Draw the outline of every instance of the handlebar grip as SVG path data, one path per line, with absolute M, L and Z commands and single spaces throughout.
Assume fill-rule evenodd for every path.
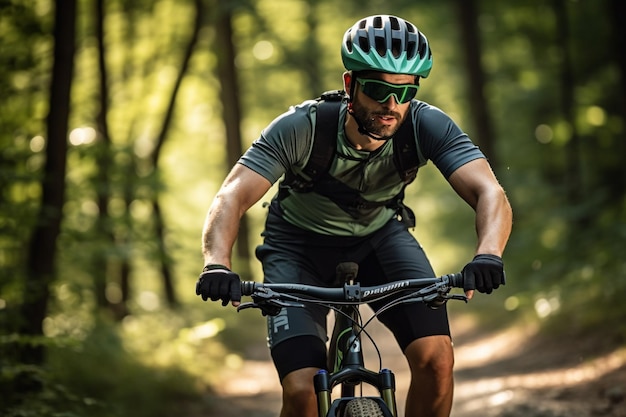
M 450 274 L 449 277 L 449 285 L 455 288 L 464 288 L 464 278 L 462 273 L 457 273 L 453 274 Z
M 256 282 L 252 281 L 242 281 L 241 284 L 241 292 L 243 296 L 251 296 L 254 292 L 256 288 Z

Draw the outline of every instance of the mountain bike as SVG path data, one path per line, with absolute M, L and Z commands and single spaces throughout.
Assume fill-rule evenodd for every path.
M 375 317 L 394 306 L 405 303 L 423 302 L 433 308 L 438 308 L 451 299 L 467 301 L 467 296 L 460 294 L 450 294 L 451 288 L 463 288 L 463 278 L 461 274 L 451 274 L 433 278 L 422 278 L 408 279 L 370 287 L 362 287 L 355 280 L 359 269 L 357 263 L 347 262 L 337 265 L 337 278 L 345 284 L 337 289 L 297 284 L 270 284 L 245 281 L 241 283 L 242 295 L 252 297 L 252 302 L 241 303 L 237 311 L 249 308 L 259 308 L 264 315 L 278 315 L 283 307 L 305 308 L 309 304 L 323 305 L 334 311 L 335 319 L 328 351 L 328 369 L 319 370 L 313 381 L 316 394 L 319 417 L 397 417 L 394 373 L 389 369 L 382 369 L 382 358 L 375 342 L 366 329 Z M 379 371 L 374 371 L 365 367 L 361 341 L 364 334 L 378 351 Z M 359 304 L 386 299 L 396 295 L 364 323 L 359 310 Z M 377 388 L 378 396 L 356 396 L 356 387 L 364 384 Z M 340 396 L 333 399 L 333 389 L 339 385 Z

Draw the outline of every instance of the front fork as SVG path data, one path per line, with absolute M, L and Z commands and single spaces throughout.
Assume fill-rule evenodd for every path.
M 392 371 L 388 369 L 384 369 L 379 372 L 380 385 L 379 387 L 381 396 L 383 400 L 387 406 L 392 416 L 397 417 L 397 410 L 395 392 L 395 377 Z
M 331 407 L 331 394 L 333 386 L 331 379 L 331 375 L 325 370 L 320 370 L 314 377 L 314 385 L 317 397 L 318 411 L 318 417 L 327 417 L 329 411 Z M 375 385 L 378 389 L 382 399 L 393 417 L 397 417 L 397 409 L 395 395 L 395 377 L 392 371 L 388 369 L 384 369 L 379 371 Z
M 325 370 L 320 370 L 314 377 L 314 385 L 316 393 L 317 398 L 318 412 L 318 417 L 326 417 L 330 408 L 331 402 L 331 394 L 332 388 L 330 385 L 330 378 L 328 372 Z

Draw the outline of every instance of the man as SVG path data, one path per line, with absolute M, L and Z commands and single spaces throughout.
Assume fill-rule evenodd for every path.
M 472 298 L 474 290 L 489 293 L 504 283 L 504 270 L 501 257 L 511 229 L 512 215 L 510 206 L 485 157 L 449 117 L 435 107 L 414 99 L 421 79 L 428 77 L 432 64 L 432 56 L 426 37 L 412 24 L 396 16 L 380 15 L 362 19 L 345 32 L 341 52 L 346 71 L 343 76 L 344 87 L 349 96 L 340 109 L 333 161 L 320 186 L 302 190 L 283 179 L 280 192 L 272 199 L 261 244 L 255 253 L 262 263 L 265 282 L 296 282 L 335 287 L 335 266 L 344 260 L 360 263 L 358 278 L 362 285 L 372 285 L 409 278 L 436 276 L 426 256 L 399 216 L 401 206 L 379 203 L 401 198 L 405 185 L 393 163 L 393 137 L 403 123 L 413 123 L 413 133 L 421 154 L 435 164 L 458 194 L 476 211 L 477 255 L 464 268 L 466 294 Z M 240 159 L 227 177 L 209 209 L 203 232 L 203 251 L 205 266 L 195 290 L 204 299 L 240 305 L 239 275 L 230 271 L 231 255 L 241 216 L 260 199 L 283 174 L 300 176 L 310 154 L 316 127 L 318 101 L 307 101 L 293 108 L 273 121 Z M 453 354 L 446 308 L 432 309 L 420 303 L 399 306 L 383 313 L 378 317 L 393 333 L 408 361 L 412 377 L 406 405 L 406 416 L 448 416 L 451 410 L 453 386 Z M 315 416 L 316 404 L 312 382 L 314 374 L 326 364 L 326 311 L 322 309 L 285 308 L 279 318 L 268 317 L 268 341 L 283 389 L 282 416 Z M 354 195 L 360 204 L 346 204 L 345 194 Z M 343 190 L 333 194 L 328 190 L 335 186 Z

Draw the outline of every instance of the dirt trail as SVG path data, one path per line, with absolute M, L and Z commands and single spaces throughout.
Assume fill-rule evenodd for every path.
M 601 350 L 596 338 L 590 341 L 566 340 L 538 343 L 531 330 L 515 328 L 490 334 L 477 334 L 475 325 L 468 317 L 453 318 L 453 333 L 455 337 L 455 398 L 452 413 L 453 417 L 592 417 L 596 416 L 626 417 L 626 347 Z M 261 417 L 278 417 L 281 401 L 280 387 L 268 354 L 262 342 L 240 369 L 227 372 L 223 385 L 217 388 L 217 393 L 223 401 L 214 402 L 207 415 Z M 391 369 L 396 373 L 398 406 L 401 416 L 404 411 L 404 400 L 409 379 L 409 374 L 406 362 L 388 331 L 376 323 L 370 330 L 383 355 L 383 366 Z M 372 347 L 365 343 L 366 363 L 375 365 L 378 360 Z

